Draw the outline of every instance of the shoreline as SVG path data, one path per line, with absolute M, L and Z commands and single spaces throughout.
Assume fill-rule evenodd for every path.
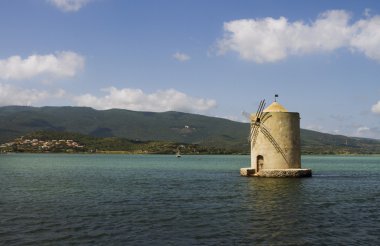
M 94 155 L 98 154 L 107 155 L 166 155 L 170 156 L 171 155 L 175 156 L 175 153 L 158 153 L 139 151 L 99 151 L 95 152 L 0 152 L 0 155 L 29 154 L 50 154 L 54 155 L 55 154 L 76 155 L 74 154 L 83 155 Z M 301 156 L 345 156 L 349 157 L 362 156 L 380 156 L 380 153 L 374 153 L 372 154 L 366 153 L 360 154 L 362 153 L 353 154 L 355 153 L 349 154 L 322 154 L 318 153 L 312 154 L 308 153 L 306 154 L 301 154 Z M 250 154 L 238 153 L 222 153 L 224 154 L 216 153 L 196 153 L 190 154 L 184 153 L 180 156 L 197 156 L 212 155 L 217 156 L 215 155 L 226 156 L 234 155 L 245 156 L 250 156 Z

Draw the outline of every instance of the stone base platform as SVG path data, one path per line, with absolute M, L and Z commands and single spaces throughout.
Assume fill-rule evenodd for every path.
M 245 168 L 240 168 L 240 175 L 243 176 L 254 176 L 256 172 L 255 169 L 253 169 L 249 167 Z
M 242 176 L 246 176 L 251 177 L 249 176 L 256 177 L 311 177 L 312 175 L 312 170 L 310 169 L 263 169 L 258 172 L 254 171 L 256 170 L 249 167 L 247 168 L 241 168 L 240 171 L 240 175 Z

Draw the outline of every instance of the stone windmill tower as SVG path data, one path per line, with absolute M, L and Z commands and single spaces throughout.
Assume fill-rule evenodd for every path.
M 265 100 L 262 100 L 256 114 L 251 114 L 251 126 L 249 140 L 251 143 L 251 168 L 241 168 L 240 172 L 242 176 L 277 177 L 311 177 L 311 169 L 301 169 L 301 162 L 300 135 L 300 115 L 296 112 L 289 112 L 280 104 L 276 100 L 265 109 Z

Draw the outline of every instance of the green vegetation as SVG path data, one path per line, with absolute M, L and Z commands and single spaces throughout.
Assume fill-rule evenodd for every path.
M 347 136 L 327 134 L 309 130 L 301 130 L 301 149 L 303 154 L 380 154 L 380 140 L 371 139 L 363 138 L 347 137 Z
M 246 137 L 249 130 L 248 124 L 217 118 L 199 115 L 176 112 L 153 113 L 149 112 L 138 112 L 118 109 L 104 110 L 95 110 L 91 108 L 79 107 L 43 107 L 39 108 L 31 107 L 10 106 L 6 107 L 0 107 L 0 143 L 8 142 L 18 137 L 33 132 L 42 130 L 47 131 L 51 131 L 74 132 L 95 137 L 110 138 L 114 137 L 134 140 L 139 141 L 160 141 L 191 144 L 209 147 L 227 149 L 228 151 L 239 152 L 248 150 L 249 146 Z
M 179 150 L 181 154 L 239 154 L 230 150 L 193 144 L 192 144 L 158 141 L 138 141 L 112 137 L 104 138 L 94 137 L 77 133 L 50 131 L 37 131 L 16 139 L 1 146 L 0 145 L 0 150 L 4 152 L 28 152 L 41 153 L 45 152 L 54 153 L 111 153 L 144 154 L 174 154 Z M 71 145 L 75 142 L 75 146 Z
M 247 140 L 249 129 L 249 124 L 218 118 L 186 113 L 174 112 L 155 113 L 149 112 L 138 112 L 120 109 L 100 110 L 84 107 L 40 107 L 6 106 L 8 107 L 0 107 L 0 144 L 8 142 L 31 133 L 41 135 L 34 137 L 42 140 L 41 131 L 50 133 L 45 137 L 57 139 L 73 139 L 84 145 L 86 151 L 94 150 L 151 153 L 174 153 L 179 145 L 183 144 L 187 148 L 180 152 L 194 152 L 207 153 L 249 153 L 249 144 Z M 301 129 L 301 146 L 303 154 L 380 154 L 380 141 L 371 139 L 345 137 Z

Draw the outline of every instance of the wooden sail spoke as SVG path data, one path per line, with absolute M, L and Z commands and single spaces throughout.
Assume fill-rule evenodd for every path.
M 257 120 L 255 121 L 259 121 L 257 122 L 261 121 L 261 116 L 262 116 L 265 105 L 265 99 L 261 101 L 257 115 Z
M 266 138 L 270 141 L 277 151 L 278 152 L 281 154 L 285 161 L 289 164 L 289 163 L 283 150 L 279 145 L 277 142 L 266 128 L 262 123 L 261 126 L 261 131 Z
M 258 117 L 259 114 L 263 107 L 263 105 L 265 102 L 265 100 L 261 100 L 257 111 L 256 113 L 256 117 Z
M 255 124 L 253 124 L 251 128 L 250 140 L 251 142 L 253 138 L 258 130 L 258 128 L 259 126 Z
M 251 140 L 252 144 L 252 146 L 254 146 L 256 142 L 259 131 L 259 127 L 256 127 L 253 135 Z
M 267 112 L 263 115 L 261 122 L 261 123 L 265 123 L 265 121 L 269 119 L 269 118 L 273 116 Z
M 254 124 L 251 123 L 250 132 L 248 138 L 248 142 L 250 142 L 252 138 L 254 132 L 254 128 L 255 128 Z
M 255 144 L 258 133 L 258 128 L 260 128 L 260 117 L 262 116 L 265 105 L 265 99 L 264 99 L 262 100 L 261 100 L 255 116 L 255 120 L 251 119 L 251 127 L 249 137 L 248 136 L 249 141 L 251 141 L 253 145 Z

